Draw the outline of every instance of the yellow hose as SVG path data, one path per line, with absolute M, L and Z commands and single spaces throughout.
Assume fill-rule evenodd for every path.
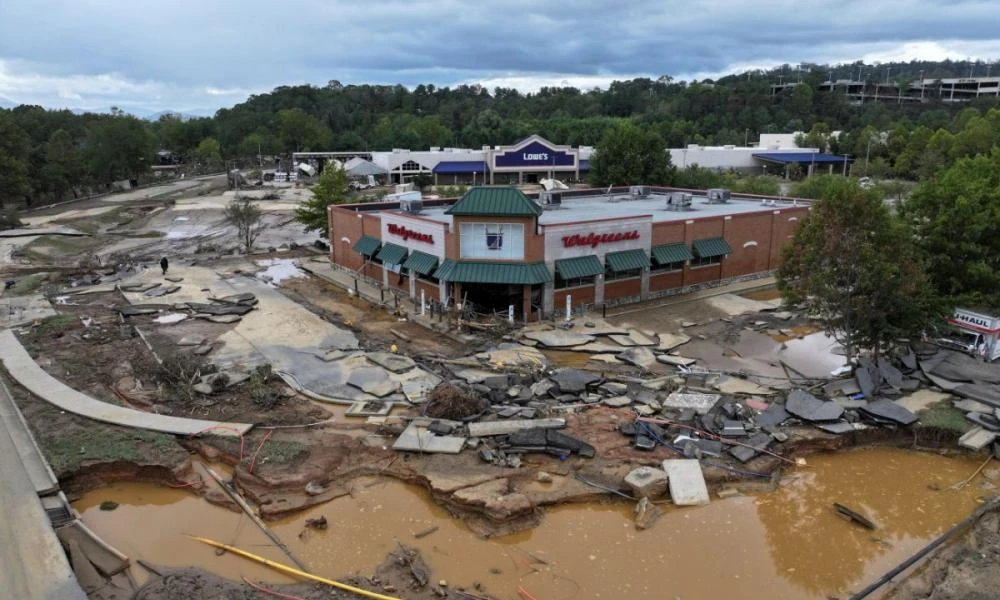
M 232 546 L 206 538 L 195 536 L 187 536 L 203 543 L 244 557 L 260 563 L 282 572 L 326 584 L 350 592 L 369 598 L 380 600 L 400 600 L 402 599 L 372 592 L 311 574 L 253 554 Z

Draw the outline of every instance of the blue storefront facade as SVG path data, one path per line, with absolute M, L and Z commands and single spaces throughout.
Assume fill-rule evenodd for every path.
M 582 179 L 586 174 L 585 167 L 588 161 L 580 158 L 581 148 L 554 144 L 537 135 L 532 135 L 511 146 L 502 147 L 487 151 L 487 162 L 490 168 L 489 176 L 491 184 L 535 183 L 542 179 L 551 178 L 574 181 Z

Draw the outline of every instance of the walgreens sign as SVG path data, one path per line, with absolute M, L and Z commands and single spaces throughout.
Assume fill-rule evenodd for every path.
M 431 234 L 422 233 L 396 224 L 387 224 L 387 231 L 391 234 L 399 236 L 406 240 L 412 239 L 418 241 L 433 244 L 434 240 Z
M 564 248 L 583 246 L 588 246 L 594 249 L 599 245 L 640 239 L 640 233 L 637 229 L 632 231 L 600 234 L 596 233 L 591 233 L 584 235 L 577 234 L 561 237 Z

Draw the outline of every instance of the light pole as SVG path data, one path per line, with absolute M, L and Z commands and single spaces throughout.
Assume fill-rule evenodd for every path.
M 843 171 L 843 176 L 846 177 L 848 161 L 850 156 L 849 154 L 845 154 L 844 156 Z
M 866 148 L 865 163 L 864 176 L 867 176 L 869 160 L 871 140 L 872 140 L 871 135 L 869 135 Z

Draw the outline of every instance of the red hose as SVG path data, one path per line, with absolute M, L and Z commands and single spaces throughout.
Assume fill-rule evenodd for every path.
M 264 593 L 288 600 L 306 600 L 299 596 L 290 595 L 275 591 L 264 587 L 254 583 L 244 576 L 242 577 L 243 581 L 255 589 Z
M 253 455 L 251 463 L 249 467 L 249 473 L 252 474 L 254 469 L 257 457 L 263 446 L 273 433 L 274 429 L 267 432 L 267 433 L 261 441 Z

